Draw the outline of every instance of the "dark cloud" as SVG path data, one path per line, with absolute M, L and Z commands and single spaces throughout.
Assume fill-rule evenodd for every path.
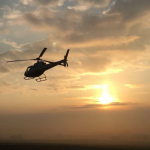
M 28 13 L 24 14 L 22 19 L 26 22 L 37 28 L 37 30 L 45 30 L 51 32 L 65 31 L 66 32 L 70 30 L 75 26 L 74 23 L 76 22 L 72 17 L 72 20 L 69 20 L 69 19 L 72 14 L 73 13 L 68 14 L 70 13 L 67 11 L 68 13 L 62 12 L 61 11 L 61 16 L 60 14 L 59 16 L 60 12 L 53 13 L 50 9 L 45 9 L 47 10 L 40 9 L 39 13 L 40 14 L 36 15 L 32 13 Z
M 54 34 L 56 39 L 62 43 L 59 44 L 65 45 L 67 44 L 73 47 L 79 47 L 86 48 L 86 42 L 88 47 L 88 43 L 93 43 L 91 42 L 96 41 L 103 44 L 103 38 L 109 38 L 108 45 L 99 45 L 96 43 L 90 46 L 93 47 L 99 47 L 99 50 L 103 50 L 110 49 L 110 46 L 112 50 L 141 50 L 145 49 L 145 45 L 150 44 L 147 37 L 150 30 L 144 28 L 140 19 L 136 23 L 135 21 L 136 15 L 140 14 L 139 19 L 143 15 L 145 15 L 149 7 L 149 1 L 145 0 L 143 1 L 138 0 L 136 1 L 134 0 L 120 1 L 116 1 L 115 5 L 111 6 L 109 13 L 105 15 L 88 12 L 84 13 L 85 12 L 77 12 L 73 10 L 62 10 L 54 12 L 46 7 L 38 8 L 36 15 L 34 12 L 26 13 L 21 18 L 26 22 L 27 22 L 35 28 L 33 29 L 41 30 L 45 30 L 50 32 Z M 140 37 L 134 40 L 127 43 L 121 43 L 120 45 L 109 45 L 112 37 L 118 41 L 119 39 L 122 40 L 122 37 L 131 37 L 133 36 Z M 43 4 L 43 5 L 51 3 L 58 3 L 58 1 L 48 0 L 42 1 L 38 0 L 37 2 Z M 87 1 L 84 3 L 89 3 L 97 5 L 98 4 L 104 3 L 107 1 Z M 127 24 L 127 19 L 123 19 L 132 17 L 130 20 L 131 24 Z M 81 2 L 75 2 L 78 3 L 83 3 Z
M 26 13 L 24 16 L 25 19 L 29 22 L 36 26 L 37 24 L 37 26 L 41 26 L 42 24 L 42 22 L 40 22 L 39 18 L 35 16 L 35 15 L 30 13 Z
M 3 8 L 3 6 L 12 6 L 13 8 L 14 3 L 19 1 L 16 0 L 12 0 L 14 1 L 10 0 L 7 0 L 3 1 L 5 0 L 0 0 L 0 7 Z
M 84 86 L 76 85 L 72 85 L 67 88 L 72 89 L 85 89 L 85 87 Z
M 6 1 L 0 0 L 0 6 L 1 10 L 0 8 L 1 15 L 0 13 L 0 18 L 2 18 L 9 13 L 9 14 L 13 14 L 15 10 L 16 11 L 20 11 L 22 13 L 27 11 L 28 10 L 33 10 L 33 8 L 28 5 L 28 7 L 24 5 L 22 1 L 25 1 L 23 0 L 12 0 L 14 1 L 10 0 L 4 0 Z M 29 5 L 31 3 L 30 0 L 25 0 Z
M 47 13 L 50 13 L 51 15 L 51 11 L 49 10 L 47 10 L 44 14 L 42 10 L 40 10 L 39 15 L 41 15 L 41 17 L 37 16 L 32 13 L 28 13 L 23 16 L 23 17 L 26 21 L 32 25 L 37 26 L 42 29 L 42 28 L 47 27 L 45 28 L 53 32 L 54 32 L 53 29 L 61 31 L 64 33 L 69 32 L 71 32 L 70 37 L 71 42 L 72 40 L 79 42 L 79 41 L 83 42 L 83 39 L 87 41 L 87 39 L 104 37 L 108 36 L 112 36 L 121 35 L 126 32 L 122 30 L 122 27 L 125 27 L 121 24 L 121 20 L 120 16 L 115 14 L 111 15 L 103 16 L 87 12 L 86 14 L 82 12 L 76 12 L 73 10 L 69 10 L 61 11 L 61 14 L 56 12 L 54 16 L 49 18 L 47 17 Z M 66 38 L 66 40 L 70 40 L 69 39 Z M 66 16 L 68 17 L 63 17 Z M 111 27 L 110 25 L 111 23 Z
M 63 1 L 65 0 L 37 0 L 33 1 L 36 2 L 42 5 L 46 5 L 57 6 L 55 5 L 59 6 L 63 5 Z
M 105 104 L 88 104 L 76 106 L 69 106 L 66 108 L 73 109 L 93 109 L 103 107 L 117 106 L 121 106 L 132 105 L 137 105 L 134 103 L 129 103 L 115 102 L 111 102 L 113 103 Z
M 99 50 L 104 50 L 109 49 L 116 50 L 114 49 L 121 50 L 141 50 L 145 49 L 145 45 L 150 43 L 147 39 L 147 35 L 150 31 L 144 32 L 143 33 L 144 29 L 141 23 L 134 23 L 130 26 L 123 21 L 122 19 L 122 15 L 121 14 L 113 13 L 108 14 L 104 16 L 95 14 L 96 13 L 91 13 L 87 12 L 86 14 L 82 12 L 76 12 L 72 10 L 61 11 L 61 15 L 60 16 L 60 12 L 56 13 L 52 16 L 47 17 L 49 16 L 46 15 L 52 12 L 48 9 L 46 13 L 42 13 L 42 16 L 40 18 L 32 13 L 28 13 L 23 16 L 23 19 L 27 22 L 33 26 L 37 28 L 37 30 L 47 30 L 52 33 L 55 34 L 56 39 L 60 42 L 61 45 L 65 45 L 67 44 L 71 47 L 75 48 L 99 47 Z M 128 38 L 132 38 L 133 37 L 138 37 L 132 40 L 128 40 Z M 107 42 L 108 43 L 103 45 L 99 43 L 105 43 L 106 41 L 103 40 L 107 40 Z M 113 38 L 114 42 L 114 43 L 110 44 Z M 112 6 L 112 10 L 114 6 Z M 66 16 L 68 17 L 63 17 Z M 77 19 L 72 19 L 75 18 Z
M 141 0 L 143 1 L 139 0 L 117 0 L 114 6 L 109 13 L 120 13 L 122 16 L 125 22 L 126 21 L 132 21 L 136 19 L 140 19 L 141 17 L 142 16 L 149 12 L 150 5 L 150 1 L 148 0 Z
M 90 1 L 92 0 L 80 0 L 82 1 L 78 1 L 78 3 L 88 3 L 96 5 L 105 5 L 109 3 L 111 1 L 109 0 L 99 0 L 101 1 L 94 0 Z

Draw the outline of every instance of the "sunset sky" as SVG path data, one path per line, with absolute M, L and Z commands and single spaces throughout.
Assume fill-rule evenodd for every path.
M 0 0 L 0 139 L 8 139 L 13 136 L 21 135 L 25 139 L 42 139 L 59 138 L 80 137 L 105 138 L 105 136 L 113 139 L 114 136 L 120 139 L 120 137 L 129 137 L 133 140 L 150 140 L 150 37 L 150 0 Z M 6 63 L 8 60 L 37 58 L 44 47 L 48 48 L 42 58 L 51 61 L 57 61 L 63 59 L 67 49 L 70 49 L 68 60 L 69 67 L 58 66 L 45 72 L 47 80 L 39 83 L 34 80 L 24 81 L 24 73 L 27 67 L 33 65 L 36 61 Z

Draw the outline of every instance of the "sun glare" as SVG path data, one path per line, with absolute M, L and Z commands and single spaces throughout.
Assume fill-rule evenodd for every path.
M 114 101 L 112 100 L 114 99 L 111 95 L 110 96 L 107 90 L 108 85 L 103 85 L 102 87 L 103 91 L 102 95 L 99 99 L 100 103 L 103 104 L 108 104 Z
M 57 45 L 56 44 L 56 42 L 53 42 L 53 46 Z

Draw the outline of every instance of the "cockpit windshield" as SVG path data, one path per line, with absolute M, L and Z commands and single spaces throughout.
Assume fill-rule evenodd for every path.
M 26 70 L 27 73 L 29 71 L 31 67 L 28 67 Z

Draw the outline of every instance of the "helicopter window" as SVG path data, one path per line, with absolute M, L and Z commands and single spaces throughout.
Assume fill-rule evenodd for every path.
M 29 66 L 26 70 L 26 72 L 30 70 L 30 68 Z

